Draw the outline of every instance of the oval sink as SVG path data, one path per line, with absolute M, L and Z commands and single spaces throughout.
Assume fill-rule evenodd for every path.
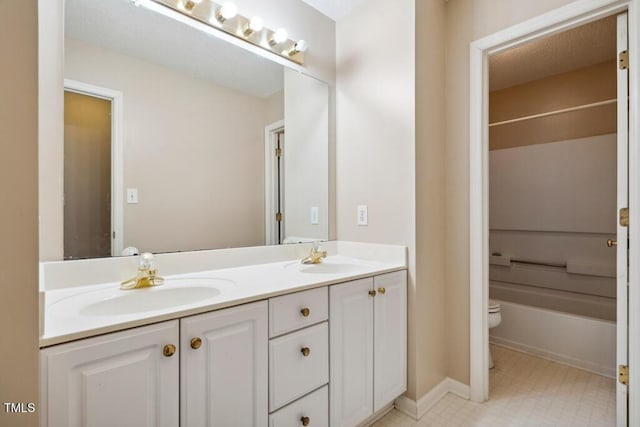
M 75 314 L 89 316 L 128 315 L 166 309 L 203 302 L 216 297 L 233 286 L 233 282 L 224 279 L 192 277 L 188 278 L 168 278 L 163 285 L 155 287 L 129 290 L 123 290 L 111 288 L 87 292 L 65 298 L 52 304 L 47 308 L 51 313 L 66 314 Z
M 120 315 L 159 310 L 189 304 L 215 297 L 221 293 L 217 288 L 205 287 L 194 287 L 190 286 L 182 288 L 149 288 L 130 291 L 122 291 L 127 293 L 107 299 L 94 302 L 83 307 L 78 310 L 78 314 L 93 316 Z

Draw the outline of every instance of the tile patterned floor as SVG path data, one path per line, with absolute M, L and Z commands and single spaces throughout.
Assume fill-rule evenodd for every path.
M 481 404 L 468 401 L 451 394 L 447 395 L 418 421 L 414 420 L 394 409 L 372 426 L 378 427 L 452 427 L 456 426 L 527 427 L 607 427 L 615 425 L 616 404 L 615 399 L 615 380 L 511 350 L 491 344 L 491 349 L 496 367 L 490 371 L 490 401 Z

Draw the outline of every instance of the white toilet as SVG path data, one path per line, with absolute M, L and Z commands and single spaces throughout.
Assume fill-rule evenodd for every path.
M 489 300 L 488 311 L 488 325 L 489 329 L 493 328 L 497 326 L 501 323 L 501 313 L 500 304 L 493 300 Z M 494 368 L 493 358 L 489 350 L 489 369 Z

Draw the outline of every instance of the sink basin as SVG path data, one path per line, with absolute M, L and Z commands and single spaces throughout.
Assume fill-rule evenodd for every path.
M 126 315 L 166 309 L 203 302 L 216 297 L 233 286 L 233 282 L 224 279 L 210 278 L 168 278 L 162 286 L 130 290 L 122 290 L 112 287 L 71 296 L 58 301 L 49 306 L 48 310 L 52 313 L 65 314 L 76 314 L 86 316 L 97 316 Z
M 82 315 L 89 315 L 98 316 L 130 314 L 157 310 L 189 304 L 215 297 L 221 293 L 217 288 L 188 286 L 181 288 L 148 288 L 131 291 L 122 291 L 128 293 L 98 301 L 80 308 L 77 312 Z

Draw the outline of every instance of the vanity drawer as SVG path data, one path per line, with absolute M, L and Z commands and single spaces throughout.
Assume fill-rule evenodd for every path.
M 328 382 L 328 322 L 323 323 L 269 341 L 269 409 L 273 411 L 314 390 Z
M 324 287 L 295 293 L 269 299 L 269 336 L 273 337 L 311 325 L 328 319 L 328 290 L 326 286 Z
M 269 416 L 269 427 L 298 427 L 306 425 L 310 427 L 326 427 L 329 425 L 328 416 L 328 386 L 325 386 L 279 410 Z

